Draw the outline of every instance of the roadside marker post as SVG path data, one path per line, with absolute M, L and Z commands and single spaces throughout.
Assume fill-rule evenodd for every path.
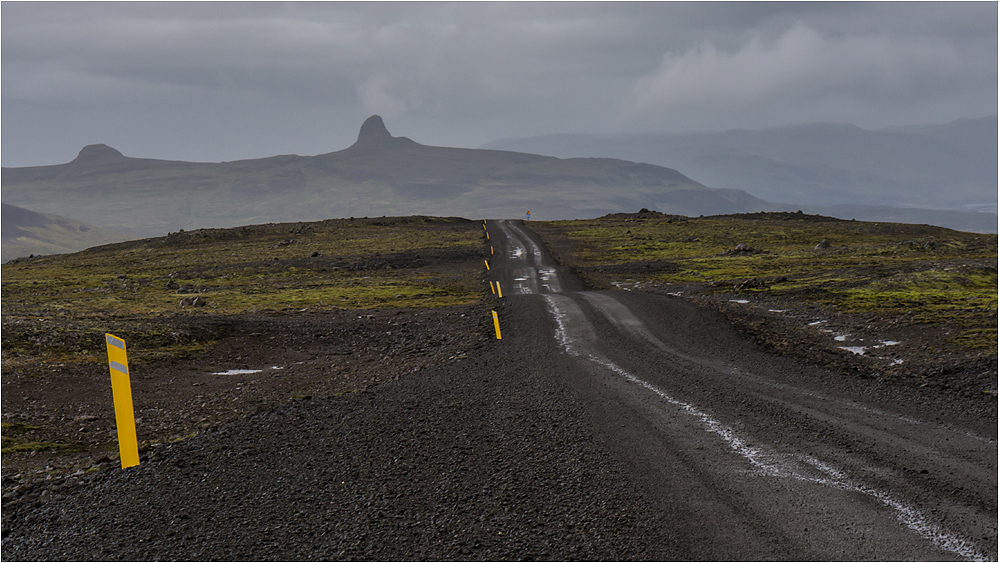
M 501 335 L 500 327 L 497 314 L 495 310 L 491 310 L 496 334 L 496 339 L 499 340 L 502 338 Z
M 106 333 L 106 344 L 107 348 L 119 445 L 121 465 L 122 469 L 140 464 L 137 442 L 133 406 L 127 360 L 125 341 L 113 335 Z
M 490 247 L 491 255 L 494 255 L 494 247 L 492 246 Z
M 502 299 L 502 292 L 500 286 L 500 284 L 497 280 L 495 283 L 496 292 L 498 297 Z
M 488 260 L 484 260 L 487 271 L 491 270 L 490 269 L 489 265 Z
M 489 283 L 491 290 L 494 295 L 496 294 L 496 291 L 492 281 L 489 281 Z

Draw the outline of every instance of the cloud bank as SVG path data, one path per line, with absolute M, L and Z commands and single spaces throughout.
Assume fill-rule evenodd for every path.
M 659 66 L 652 72 L 639 78 L 620 112 L 626 125 L 646 124 L 663 129 L 677 126 L 677 115 L 682 116 L 679 127 L 757 126 L 813 120 L 852 120 L 881 125 L 927 113 L 924 119 L 932 119 L 934 105 L 954 104 L 951 98 L 962 91 L 986 91 L 997 80 L 994 65 L 989 72 L 987 53 L 962 54 L 953 44 L 938 37 L 903 36 L 895 37 L 881 34 L 835 37 L 798 22 L 773 41 L 755 34 L 735 51 L 725 51 L 709 41 L 682 53 L 665 52 Z
M 392 132 L 429 144 L 474 147 L 498 138 L 552 133 L 664 132 L 774 126 L 805 121 L 846 121 L 865 127 L 947 121 L 996 113 L 998 4 L 992 3 L 307 3 L 94 3 L 4 2 L 2 10 L 2 156 L 5 167 L 69 161 L 85 143 L 106 143 L 130 156 L 215 161 L 286 153 L 317 154 L 348 147 L 366 116 L 381 114 Z

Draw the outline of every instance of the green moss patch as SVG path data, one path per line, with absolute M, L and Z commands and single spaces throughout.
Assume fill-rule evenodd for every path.
M 962 232 L 931 226 L 845 221 L 793 213 L 768 213 L 764 214 L 691 218 L 651 214 L 619 215 L 590 220 L 554 222 L 536 222 L 531 224 L 552 247 L 569 249 L 560 258 L 581 273 L 592 286 L 607 287 L 622 278 L 665 285 L 685 285 L 707 293 L 761 293 L 878 317 L 900 319 L 905 323 L 948 324 L 956 329 L 954 343 L 974 349 L 996 347 L 997 290 L 997 236 Z M 670 268 L 654 267 L 669 262 Z
M 15 439 L 2 436 L 2 454 L 8 454 L 30 452 L 39 452 L 46 451 L 58 453 L 74 453 L 86 451 L 84 447 L 77 445 L 71 445 L 54 442 L 38 441 L 32 441 L 22 442 Z
M 259 225 L 226 229 L 205 229 L 93 248 L 78 253 L 19 260 L 2 266 L 3 332 L 3 358 L 5 367 L 37 362 L 103 361 L 103 332 L 114 332 L 130 343 L 130 361 L 149 361 L 165 357 L 192 357 L 204 350 L 218 335 L 205 333 L 187 323 L 170 323 L 176 317 L 232 315 L 253 312 L 291 312 L 303 309 L 345 309 L 435 307 L 477 303 L 482 297 L 481 272 L 483 251 L 481 222 L 453 218 L 403 217 Z
M 59 453 L 72 453 L 86 450 L 81 446 L 49 441 L 34 440 L 32 436 L 43 429 L 39 427 L 21 423 L 2 423 L 3 434 L 0 438 L 2 445 L 0 452 L 7 454 L 25 452 L 36 452 L 47 451 Z

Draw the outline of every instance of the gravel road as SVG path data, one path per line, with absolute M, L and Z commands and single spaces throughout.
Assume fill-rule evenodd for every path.
M 4 503 L 3 558 L 7 560 L 290 560 L 313 559 L 414 560 L 903 560 L 996 559 L 996 422 L 905 390 L 887 391 L 845 380 L 837 373 L 765 353 L 715 314 L 678 299 L 635 292 L 586 292 L 552 261 L 535 236 L 516 222 L 489 222 L 490 243 L 495 247 L 488 279 L 501 282 L 505 297 L 497 307 L 504 339 L 488 341 L 460 360 L 419 370 L 359 392 L 299 401 L 231 422 L 184 441 L 150 449 L 139 466 L 39 483 Z

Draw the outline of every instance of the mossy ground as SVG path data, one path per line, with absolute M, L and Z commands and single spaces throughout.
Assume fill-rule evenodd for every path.
M 743 293 L 790 299 L 839 311 L 892 319 L 907 324 L 945 324 L 952 328 L 950 343 L 970 349 L 995 351 L 997 344 L 997 235 L 968 233 L 930 226 L 845 221 L 793 213 L 773 213 L 691 218 L 642 213 L 575 221 L 531 223 L 551 247 L 561 249 L 561 259 L 574 267 L 592 286 L 605 287 L 622 280 L 650 283 L 660 287 L 685 286 L 707 294 Z M 737 251 L 737 245 L 746 245 L 748 249 Z
M 3 434 L 0 438 L 2 442 L 2 454 L 8 454 L 26 452 L 41 452 L 45 451 L 59 453 L 72 453 L 83 451 L 83 446 L 42 440 L 38 440 L 36 435 L 42 428 L 21 423 L 1 423 Z
M 482 298 L 480 223 L 454 218 L 405 217 L 259 225 L 229 229 L 205 229 L 98 247 L 77 253 L 33 258 L 3 265 L 3 367 L 26 366 L 39 361 L 50 364 L 102 361 L 104 352 L 99 345 L 105 332 L 114 332 L 130 344 L 130 362 L 146 362 L 166 357 L 183 358 L 200 353 L 219 336 L 211 330 L 200 330 L 186 321 L 172 325 L 169 320 L 177 316 L 218 316 L 311 309 L 315 310 L 450 306 L 476 303 Z M 181 306 L 181 299 L 197 297 L 205 306 Z
M 20 259 L 2 266 L 3 449 L 5 478 L 50 466 L 82 468 L 116 459 L 117 446 L 104 335 L 108 331 L 126 340 L 140 446 L 178 440 L 256 409 L 314 395 L 363 388 L 435 363 L 452 361 L 484 339 L 486 318 L 480 309 L 488 291 L 481 278 L 487 253 L 480 222 L 451 218 L 405 217 L 258 225 L 227 229 L 205 229 L 98 247 L 71 254 Z M 264 370 L 259 373 L 225 375 L 232 368 Z M 181 301 L 197 297 L 204 306 L 181 305 Z

